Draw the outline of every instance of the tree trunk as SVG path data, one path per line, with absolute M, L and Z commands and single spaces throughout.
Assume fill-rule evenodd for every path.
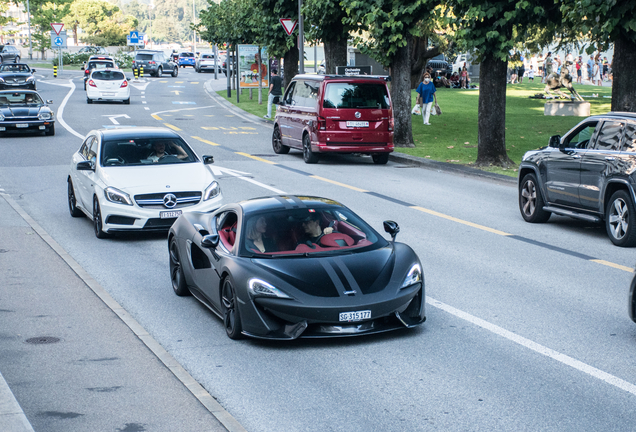
M 390 68 L 391 74 L 390 90 L 393 107 L 393 113 L 395 126 L 394 135 L 394 145 L 398 147 L 414 147 L 414 143 L 412 131 L 411 110 L 411 59 L 410 55 L 411 51 L 412 40 L 412 36 L 407 36 L 407 46 L 398 48 Z
M 346 35 L 337 40 L 331 40 L 325 41 L 324 46 L 325 62 L 326 74 L 336 74 L 336 66 L 347 66 L 347 40 Z M 333 29 L 333 34 L 338 35 L 343 35 L 344 31 L 344 27 L 340 25 L 340 29 Z
M 614 56 L 612 64 L 613 81 L 612 86 L 612 96 L 611 111 L 636 112 L 636 81 L 634 78 L 634 70 L 636 70 L 636 44 L 624 38 L 621 38 L 615 41 L 614 48 Z
M 505 121 L 507 62 L 496 58 L 491 54 L 486 54 L 481 62 L 480 75 L 480 83 L 478 109 L 478 153 L 476 166 L 487 166 L 494 165 L 504 167 L 508 167 L 515 164 L 507 155 L 505 144 Z
M 290 83 L 294 76 L 298 74 L 299 68 L 298 61 L 299 63 L 299 53 L 297 37 L 293 47 L 286 52 L 284 56 L 284 88 L 287 88 L 288 84 Z

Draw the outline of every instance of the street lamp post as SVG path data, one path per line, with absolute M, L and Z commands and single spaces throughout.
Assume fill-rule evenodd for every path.
M 32 48 L 31 32 L 30 21 L 30 11 L 29 0 L 27 0 L 27 13 L 28 27 L 29 47 L 29 59 L 32 60 L 32 53 L 33 55 Z

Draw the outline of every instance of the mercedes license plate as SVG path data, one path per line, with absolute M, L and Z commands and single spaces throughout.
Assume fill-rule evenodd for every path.
M 182 213 L 181 209 L 176 211 L 166 211 L 160 212 L 160 218 L 163 219 L 175 218 L 181 215 Z
M 346 124 L 347 127 L 369 127 L 369 122 L 367 121 L 347 121 Z
M 16 124 L 16 128 L 28 128 L 29 126 L 29 124 Z
M 365 311 L 345 312 L 339 314 L 339 321 L 344 321 L 348 322 L 355 321 L 359 321 L 371 318 L 371 313 L 370 309 Z

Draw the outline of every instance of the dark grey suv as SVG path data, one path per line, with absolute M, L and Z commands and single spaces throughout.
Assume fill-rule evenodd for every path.
M 170 56 L 161 51 L 145 50 L 141 50 L 136 52 L 132 67 L 133 72 L 137 69 L 143 67 L 144 75 L 150 75 L 160 77 L 164 74 L 170 74 L 174 77 L 177 77 L 179 72 L 177 64 L 172 61 Z
M 535 223 L 546 222 L 552 213 L 599 223 L 604 222 L 610 239 L 615 245 L 625 247 L 636 246 L 636 114 L 613 112 L 605 115 L 592 116 L 584 120 L 563 136 L 551 136 L 548 147 L 525 153 L 519 168 L 519 205 L 522 217 L 528 222 Z

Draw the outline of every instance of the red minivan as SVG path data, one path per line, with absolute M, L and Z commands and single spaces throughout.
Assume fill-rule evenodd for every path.
M 296 75 L 287 88 L 278 107 L 275 120 L 272 141 L 274 151 L 278 154 L 287 154 L 291 148 L 301 149 L 305 163 L 317 163 L 321 153 L 361 153 L 371 155 L 375 164 L 386 164 L 390 153 L 394 150 L 393 139 L 394 122 L 391 101 L 386 83 L 387 77 L 321 75 Z

